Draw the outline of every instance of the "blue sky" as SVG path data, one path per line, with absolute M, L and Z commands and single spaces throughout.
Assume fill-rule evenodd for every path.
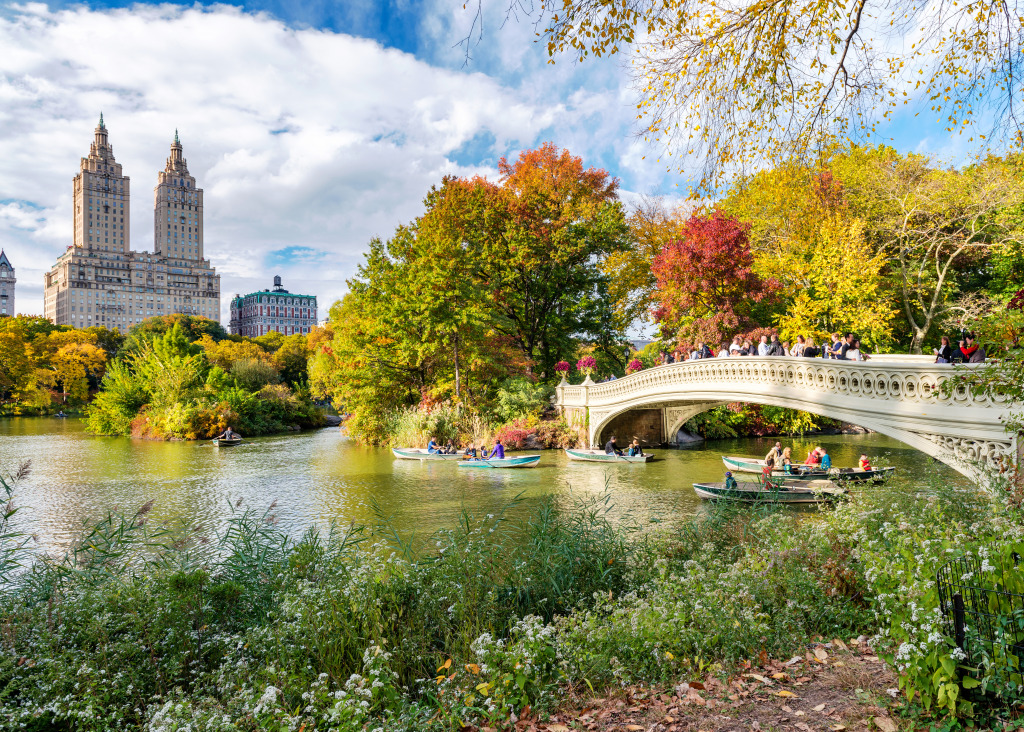
M 222 318 L 231 294 L 269 287 L 273 274 L 281 274 L 290 290 L 317 294 L 324 309 L 342 294 L 371 236 L 385 236 L 420 213 L 423 195 L 446 174 L 494 174 L 497 159 L 550 140 L 619 177 L 627 204 L 643 194 L 676 196 L 686 180 L 635 135 L 635 100 L 621 56 L 577 64 L 566 58 L 550 66 L 529 19 L 504 21 L 505 0 L 486 1 L 483 40 L 470 40 L 468 64 L 461 41 L 470 31 L 474 8 L 456 0 L 301 2 L 256 1 L 229 5 L 105 2 L 0 5 L 0 157 L 0 243 L 18 270 L 18 310 L 42 313 L 42 274 L 71 241 L 71 180 L 88 148 L 99 111 L 104 112 L 115 154 L 132 180 L 132 249 L 152 250 L 152 190 L 177 128 L 191 171 L 205 191 L 206 253 L 222 276 Z M 948 159 L 961 155 L 963 143 L 906 114 L 886 130 L 899 150 L 927 150 Z

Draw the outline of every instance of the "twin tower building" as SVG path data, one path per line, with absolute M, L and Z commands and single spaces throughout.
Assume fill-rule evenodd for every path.
M 158 173 L 154 207 L 154 252 L 133 252 L 130 247 L 130 179 L 115 160 L 102 114 L 88 156 L 81 159 L 80 171 L 73 180 L 74 242 L 45 275 L 44 315 L 55 323 L 82 328 L 99 325 L 124 332 L 149 317 L 179 313 L 201 316 L 220 321 L 220 277 L 204 256 L 203 193 L 190 173 L 176 132 L 164 170 Z

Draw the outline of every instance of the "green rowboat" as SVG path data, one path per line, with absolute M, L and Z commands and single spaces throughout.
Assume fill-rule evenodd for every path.
M 240 437 L 230 439 L 216 438 L 212 440 L 214 446 L 222 447 L 234 446 L 238 445 L 244 440 Z
M 730 487 L 725 483 L 693 483 L 694 490 L 700 499 L 715 501 L 734 501 L 752 503 L 812 504 L 835 501 L 846 494 L 846 490 L 827 480 L 819 480 L 800 485 L 779 485 L 770 483 L 766 486 L 755 482 L 737 482 Z
M 638 456 L 618 455 L 606 453 L 602 450 L 565 449 L 565 451 L 570 460 L 606 463 L 646 463 L 653 459 L 654 455 L 646 453 Z

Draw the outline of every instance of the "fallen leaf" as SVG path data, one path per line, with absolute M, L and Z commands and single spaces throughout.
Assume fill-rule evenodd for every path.
M 770 683 L 767 678 L 761 675 L 752 673 L 750 674 L 745 674 L 746 677 L 751 678 L 766 684 Z
M 805 716 L 805 712 L 801 710 L 802 711 L 797 711 L 795 712 L 795 716 L 800 717 Z
M 799 722 L 795 724 L 795 728 L 796 727 L 804 732 L 810 732 L 811 729 L 810 726 L 803 722 Z
M 796 681 L 800 683 L 804 683 L 808 682 L 812 679 L 811 678 L 806 676 L 802 676 L 797 678 Z
M 842 640 L 838 639 L 834 639 L 833 644 L 842 650 L 848 650 L 847 646 Z
M 792 692 L 786 690 L 782 690 L 777 693 L 778 696 L 783 697 L 795 697 L 796 695 Z M 891 732 L 889 731 L 882 731 L 885 732 Z
M 783 664 L 781 665 L 788 667 L 798 663 L 803 660 L 800 656 L 796 656 L 791 659 Z
M 794 711 L 787 705 L 783 705 L 781 708 L 784 712 L 788 713 L 792 713 Z
M 889 717 L 875 717 L 873 720 L 876 726 L 883 732 L 896 732 L 896 725 Z
M 833 732 L 841 732 L 846 729 L 846 726 L 841 724 L 836 724 L 838 725 L 831 726 L 830 729 Z
M 821 662 L 825 662 L 828 658 L 828 654 L 823 648 L 817 648 L 814 650 L 814 654 L 817 660 Z
M 813 708 L 813 711 L 819 712 L 823 710 L 825 708 L 825 704 L 823 703 Z
M 555 723 L 557 724 L 548 724 L 545 729 L 549 732 L 570 732 L 569 728 L 565 725 Z
M 772 678 L 778 680 L 782 680 L 788 677 L 785 673 L 774 673 L 776 674 L 772 674 Z
M 705 685 L 700 682 L 688 682 L 690 688 L 700 690 L 705 690 Z
M 629 732 L 643 732 L 644 728 L 642 726 L 633 724 L 626 725 L 626 730 Z

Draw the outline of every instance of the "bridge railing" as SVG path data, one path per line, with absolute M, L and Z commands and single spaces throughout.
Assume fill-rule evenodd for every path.
M 559 386 L 558 403 L 563 407 L 608 405 L 630 398 L 638 392 L 734 385 L 738 394 L 752 390 L 791 389 L 824 392 L 852 397 L 894 402 L 967 407 L 988 407 L 1001 405 L 1002 399 L 972 394 L 966 387 L 959 387 L 946 396 L 941 387 L 954 373 L 951 365 L 934 363 L 926 357 L 881 357 L 864 362 L 784 357 L 742 357 L 705 359 L 658 366 L 607 382 Z

